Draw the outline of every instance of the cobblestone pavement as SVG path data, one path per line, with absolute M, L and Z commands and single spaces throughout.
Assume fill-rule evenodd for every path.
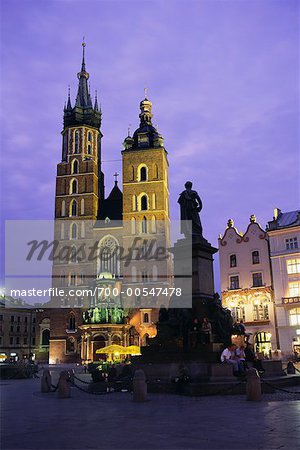
M 72 387 L 72 397 L 68 399 L 58 399 L 55 393 L 40 394 L 40 379 L 1 380 L 1 428 L 3 449 L 107 449 L 140 450 L 147 449 L 170 450 L 185 449 L 262 449 L 300 449 L 300 400 L 288 401 L 294 399 L 295 395 L 282 393 L 265 395 L 262 402 L 256 403 L 246 401 L 245 396 L 186 397 L 182 396 L 153 394 L 149 396 L 149 402 L 139 404 L 133 403 L 131 393 L 115 393 L 104 395 L 89 395 Z

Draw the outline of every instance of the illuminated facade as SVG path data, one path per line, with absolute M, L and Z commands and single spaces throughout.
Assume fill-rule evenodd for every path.
M 163 274 L 167 280 L 171 273 L 170 263 L 166 261 L 157 265 L 154 260 L 146 263 L 133 259 L 128 266 L 116 256 L 114 250 L 120 248 L 129 249 L 134 239 L 139 238 L 137 246 L 141 252 L 146 251 L 149 239 L 157 246 L 169 247 L 169 212 L 168 161 L 163 138 L 152 124 L 152 103 L 146 98 L 140 102 L 140 125 L 132 137 L 128 134 L 123 143 L 122 160 L 123 174 L 122 178 L 123 192 L 119 189 L 117 178 L 109 196 L 105 197 L 104 174 L 101 168 L 102 151 L 101 113 L 97 98 L 92 102 L 88 85 L 89 74 L 86 70 L 85 57 L 85 44 L 83 44 L 83 54 L 81 70 L 78 74 L 78 90 L 74 107 L 71 103 L 70 92 L 64 111 L 64 127 L 62 133 L 62 160 L 57 166 L 55 209 L 55 239 L 58 243 L 58 253 L 62 252 L 65 245 L 71 246 L 71 252 L 68 258 L 55 260 L 53 264 L 53 287 L 64 289 L 65 295 L 51 298 L 50 307 L 38 315 L 40 329 L 50 329 L 49 348 L 42 345 L 42 331 L 37 337 L 37 355 L 43 361 L 49 359 L 50 363 L 83 361 L 99 359 L 98 349 L 111 344 L 132 345 L 146 345 L 148 338 L 155 337 L 159 304 L 142 304 L 138 295 L 133 294 L 131 306 L 121 293 L 125 287 L 146 286 L 149 291 Z M 80 260 L 80 247 L 91 248 L 96 241 L 98 258 Z M 70 295 L 71 289 L 98 288 L 94 294 L 87 297 Z
M 272 221 L 268 222 L 267 232 L 269 237 L 270 247 L 270 253 L 274 286 L 274 291 L 281 353 L 289 356 L 293 351 L 297 351 L 300 355 L 300 210 L 284 213 L 277 207 L 274 211 L 274 216 Z
M 254 215 L 252 215 L 245 234 L 239 233 L 230 219 L 224 235 L 219 237 L 219 251 L 222 298 L 223 306 L 231 310 L 232 315 L 235 321 L 243 320 L 247 333 L 251 333 L 251 341 L 254 345 L 256 351 L 269 355 L 271 351 L 278 349 L 278 337 L 276 331 L 276 322 L 269 253 L 267 233 L 258 224 Z

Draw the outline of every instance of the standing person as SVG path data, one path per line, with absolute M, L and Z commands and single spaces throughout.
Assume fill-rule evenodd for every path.
M 199 341 L 199 322 L 197 318 L 196 317 L 193 321 L 192 325 L 191 336 L 191 348 L 196 348 Z
M 202 335 L 202 342 L 203 344 L 207 344 L 210 343 L 211 339 L 212 328 L 210 323 L 207 317 L 204 317 L 201 329 Z

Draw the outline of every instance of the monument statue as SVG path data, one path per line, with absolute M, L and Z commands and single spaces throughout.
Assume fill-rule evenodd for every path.
M 199 214 L 202 209 L 202 202 L 197 192 L 197 191 L 192 190 L 192 182 L 188 181 L 184 184 L 186 189 L 180 194 L 178 201 L 180 205 L 181 232 L 185 237 L 195 235 L 202 236 L 202 226 Z

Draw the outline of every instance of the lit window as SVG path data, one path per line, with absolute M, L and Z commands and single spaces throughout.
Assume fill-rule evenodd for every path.
M 300 296 L 300 282 L 298 281 L 296 282 L 290 282 L 289 285 L 289 296 L 292 297 L 296 297 Z
M 237 259 L 235 254 L 231 255 L 230 256 L 230 267 L 236 267 L 237 265 Z
M 239 276 L 231 276 L 230 279 L 230 289 L 239 289 Z
M 290 309 L 289 316 L 289 321 L 291 326 L 300 325 L 300 308 L 296 308 L 291 310 Z
M 258 273 L 253 273 L 252 276 L 252 286 L 254 287 L 258 287 L 263 286 L 262 273 L 260 272 Z
M 260 300 L 258 302 L 253 305 L 253 315 L 254 321 L 269 320 L 269 315 L 268 306 L 267 302 L 264 302 Z
M 243 303 L 239 302 L 237 306 L 229 306 L 233 320 L 238 322 L 241 320 L 245 321 L 245 307 Z
M 291 238 L 285 239 L 286 245 L 286 249 L 290 250 L 294 249 L 298 249 L 298 242 L 297 237 L 295 237 Z
M 144 313 L 143 322 L 145 323 L 149 323 L 149 314 L 148 313 Z
M 259 251 L 253 251 L 252 254 L 252 264 L 259 264 L 260 262 Z
M 287 260 L 287 270 L 288 274 L 293 274 L 300 273 L 300 259 L 293 259 L 291 260 Z
M 69 319 L 69 329 L 70 331 L 74 331 L 76 328 L 75 318 L 72 314 Z

